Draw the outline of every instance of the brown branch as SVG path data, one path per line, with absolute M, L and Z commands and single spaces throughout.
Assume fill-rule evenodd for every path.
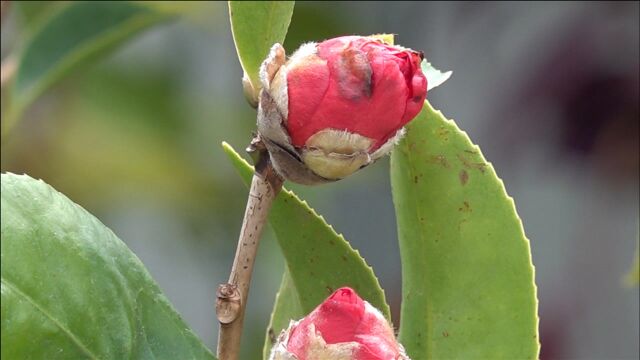
M 238 360 L 243 323 L 253 267 L 262 231 L 266 223 L 269 211 L 274 200 L 281 188 L 283 181 L 272 166 L 267 152 L 260 140 L 256 137 L 248 150 L 257 152 L 256 172 L 253 177 L 235 256 L 228 283 L 220 284 L 217 292 L 216 313 L 220 324 L 219 331 L 217 355 L 220 360 Z

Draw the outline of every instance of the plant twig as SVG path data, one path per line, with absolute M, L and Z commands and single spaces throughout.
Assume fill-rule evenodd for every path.
M 217 291 L 216 314 L 220 324 L 218 342 L 217 355 L 220 360 L 237 360 L 239 356 L 241 334 L 253 267 L 262 231 L 264 227 L 273 201 L 281 189 L 283 181 L 272 166 L 269 155 L 260 139 L 256 137 L 247 150 L 256 154 L 257 158 L 255 173 L 252 180 L 249 194 L 236 252 L 228 283 L 220 284 Z

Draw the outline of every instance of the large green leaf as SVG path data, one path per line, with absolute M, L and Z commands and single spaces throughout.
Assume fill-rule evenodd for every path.
M 129 38 L 152 25 L 169 18 L 169 13 L 152 7 L 125 1 L 110 1 L 100 2 L 86 1 L 84 2 L 72 2 L 52 15 L 34 31 L 19 57 L 18 67 L 11 94 L 11 106 L 3 132 L 10 128 L 25 108 L 44 91 L 78 65 L 85 64 L 121 44 Z
M 261 63 L 267 56 L 271 47 L 275 43 L 283 43 L 290 23 L 295 1 L 229 1 L 229 13 L 233 35 L 239 59 L 245 73 L 249 78 L 254 89 L 259 89 L 260 85 L 258 73 Z
M 1 174 L 1 357 L 7 359 L 214 359 L 212 355 L 188 327 L 165 298 L 140 261 L 116 236 L 97 219 L 48 185 L 24 175 Z
M 478 147 L 452 122 L 426 103 L 423 110 L 409 126 L 407 134 L 393 153 L 391 161 L 391 179 L 398 224 L 403 276 L 403 298 L 400 329 L 400 339 L 412 359 L 536 359 L 539 349 L 536 289 L 529 245 L 513 203 L 491 165 L 485 161 Z
M 275 233 L 286 262 L 290 279 L 285 275 L 272 320 L 272 327 L 267 331 L 277 335 L 290 319 L 295 319 L 311 311 L 336 289 L 345 286 L 351 287 L 374 306 L 379 309 L 390 319 L 390 312 L 384 294 L 374 273 L 357 251 L 352 248 L 342 235 L 337 234 L 317 213 L 290 191 L 283 189 L 274 202 L 269 218 L 270 223 Z M 253 172 L 252 167 L 245 161 L 227 144 L 222 144 L 225 151 L 247 185 L 250 183 Z M 283 306 L 282 301 L 296 303 L 292 296 L 296 298 L 300 306 Z

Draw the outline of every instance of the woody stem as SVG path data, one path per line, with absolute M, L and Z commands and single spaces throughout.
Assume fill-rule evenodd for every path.
M 216 312 L 219 323 L 219 332 L 217 354 L 219 360 L 237 360 L 239 356 L 243 322 L 253 268 L 262 231 L 266 223 L 269 211 L 274 200 L 281 189 L 283 181 L 273 168 L 268 153 L 259 139 L 254 139 L 249 149 L 257 153 L 257 161 L 251 185 L 236 252 L 228 282 L 219 285 L 217 291 Z

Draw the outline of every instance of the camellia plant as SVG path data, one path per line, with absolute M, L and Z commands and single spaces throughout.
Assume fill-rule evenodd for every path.
M 101 222 L 48 185 L 26 175 L 2 174 L 2 359 L 94 358 L 238 359 L 252 274 L 263 227 L 270 222 L 287 265 L 265 337 L 263 357 L 270 360 L 369 359 L 535 359 L 539 352 L 536 290 L 529 246 L 512 201 L 495 172 L 466 134 L 427 101 L 427 92 L 443 83 L 452 74 L 434 70 L 422 52 L 397 45 L 392 35 L 347 35 L 304 44 L 288 56 L 283 44 L 294 7 L 294 2 L 230 2 L 229 9 L 232 31 L 243 74 L 244 96 L 257 111 L 256 134 L 247 149 L 255 166 L 249 164 L 225 142 L 222 148 L 250 190 L 234 261 L 228 280 L 217 287 L 216 312 L 220 330 L 216 357 L 196 336 L 171 306 L 136 256 Z M 115 46 L 129 35 L 167 18 L 166 9 L 138 2 L 76 2 L 65 5 L 34 34 L 19 57 L 11 84 L 11 109 L 3 121 L 3 139 L 29 103 L 75 64 L 88 60 L 93 53 Z M 307 185 L 318 185 L 343 179 L 389 154 L 393 200 L 396 211 L 402 271 L 402 304 L 399 324 L 393 324 L 385 295 L 372 270 L 356 250 L 301 199 L 282 185 L 287 181 Z M 43 44 L 60 46 L 54 57 L 44 61 L 40 52 Z M 91 15 L 97 19 L 75 30 L 67 24 Z M 73 33 L 63 39 L 49 38 L 62 27 Z M 95 48 L 83 48 L 87 41 L 103 41 Z M 48 291 L 37 291 L 46 282 Z M 96 276 L 79 276 L 90 271 Z

